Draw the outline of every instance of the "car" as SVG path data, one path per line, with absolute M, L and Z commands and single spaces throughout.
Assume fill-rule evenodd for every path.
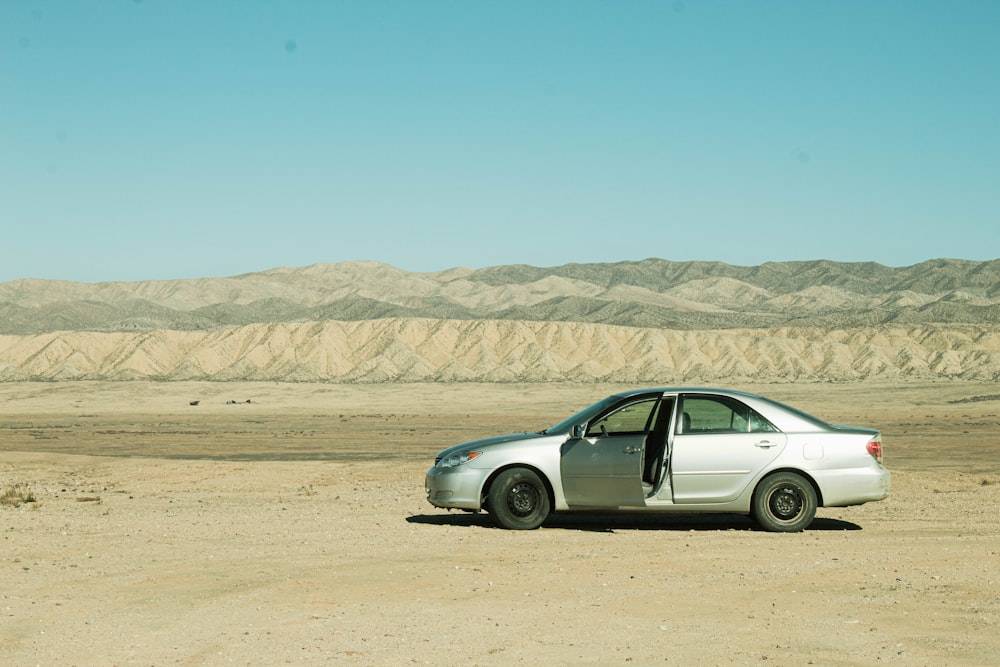
M 811 525 L 818 507 L 845 507 L 885 499 L 890 492 L 890 473 L 883 465 L 882 437 L 878 429 L 832 425 L 803 411 L 753 393 L 726 389 L 680 387 L 640 389 L 615 393 L 542 432 L 512 434 L 467 442 L 441 450 L 425 477 L 427 499 L 434 507 L 489 513 L 493 522 L 504 529 L 537 529 L 552 512 L 591 511 L 740 513 L 751 516 L 765 531 L 799 532 Z

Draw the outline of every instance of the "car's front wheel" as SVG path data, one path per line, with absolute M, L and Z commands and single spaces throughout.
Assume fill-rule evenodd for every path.
M 511 468 L 500 473 L 490 487 L 488 494 L 488 511 L 496 524 L 504 528 L 518 530 L 530 530 L 539 527 L 547 517 L 550 511 L 550 502 L 546 486 L 538 474 L 528 468 Z
M 771 532 L 798 532 L 804 530 L 814 519 L 817 507 L 817 498 L 815 490 L 808 480 L 795 473 L 784 472 L 771 475 L 762 480 L 755 491 L 752 503 L 752 515 L 761 527 Z

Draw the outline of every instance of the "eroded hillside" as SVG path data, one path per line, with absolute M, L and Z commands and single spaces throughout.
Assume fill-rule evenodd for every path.
M 0 285 L 0 380 L 139 379 L 182 380 L 193 379 L 358 382 L 416 381 L 597 381 L 645 383 L 771 381 L 847 381 L 906 378 L 1000 380 L 1000 261 L 980 263 L 943 259 L 897 270 L 879 265 L 818 262 L 768 264 L 757 267 L 647 260 L 607 265 L 570 265 L 548 269 L 514 266 L 420 274 L 368 262 L 274 270 L 230 278 L 88 285 L 24 279 Z

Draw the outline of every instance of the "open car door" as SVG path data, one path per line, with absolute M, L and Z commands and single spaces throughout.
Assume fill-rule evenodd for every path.
M 644 454 L 647 441 L 651 434 L 661 400 L 661 394 L 646 394 L 630 397 L 615 405 L 586 425 L 582 437 L 570 438 L 561 448 L 561 476 L 566 501 L 571 508 L 645 507 L 645 494 L 642 481 Z

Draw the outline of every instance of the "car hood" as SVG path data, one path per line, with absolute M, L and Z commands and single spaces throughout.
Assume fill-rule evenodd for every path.
M 436 455 L 436 459 L 441 459 L 448 456 L 453 453 L 475 449 L 484 449 L 491 446 L 516 441 L 526 441 L 543 438 L 549 438 L 552 436 L 541 433 L 522 432 L 524 433 L 519 433 L 496 436 L 471 441 L 452 446 L 441 451 Z

